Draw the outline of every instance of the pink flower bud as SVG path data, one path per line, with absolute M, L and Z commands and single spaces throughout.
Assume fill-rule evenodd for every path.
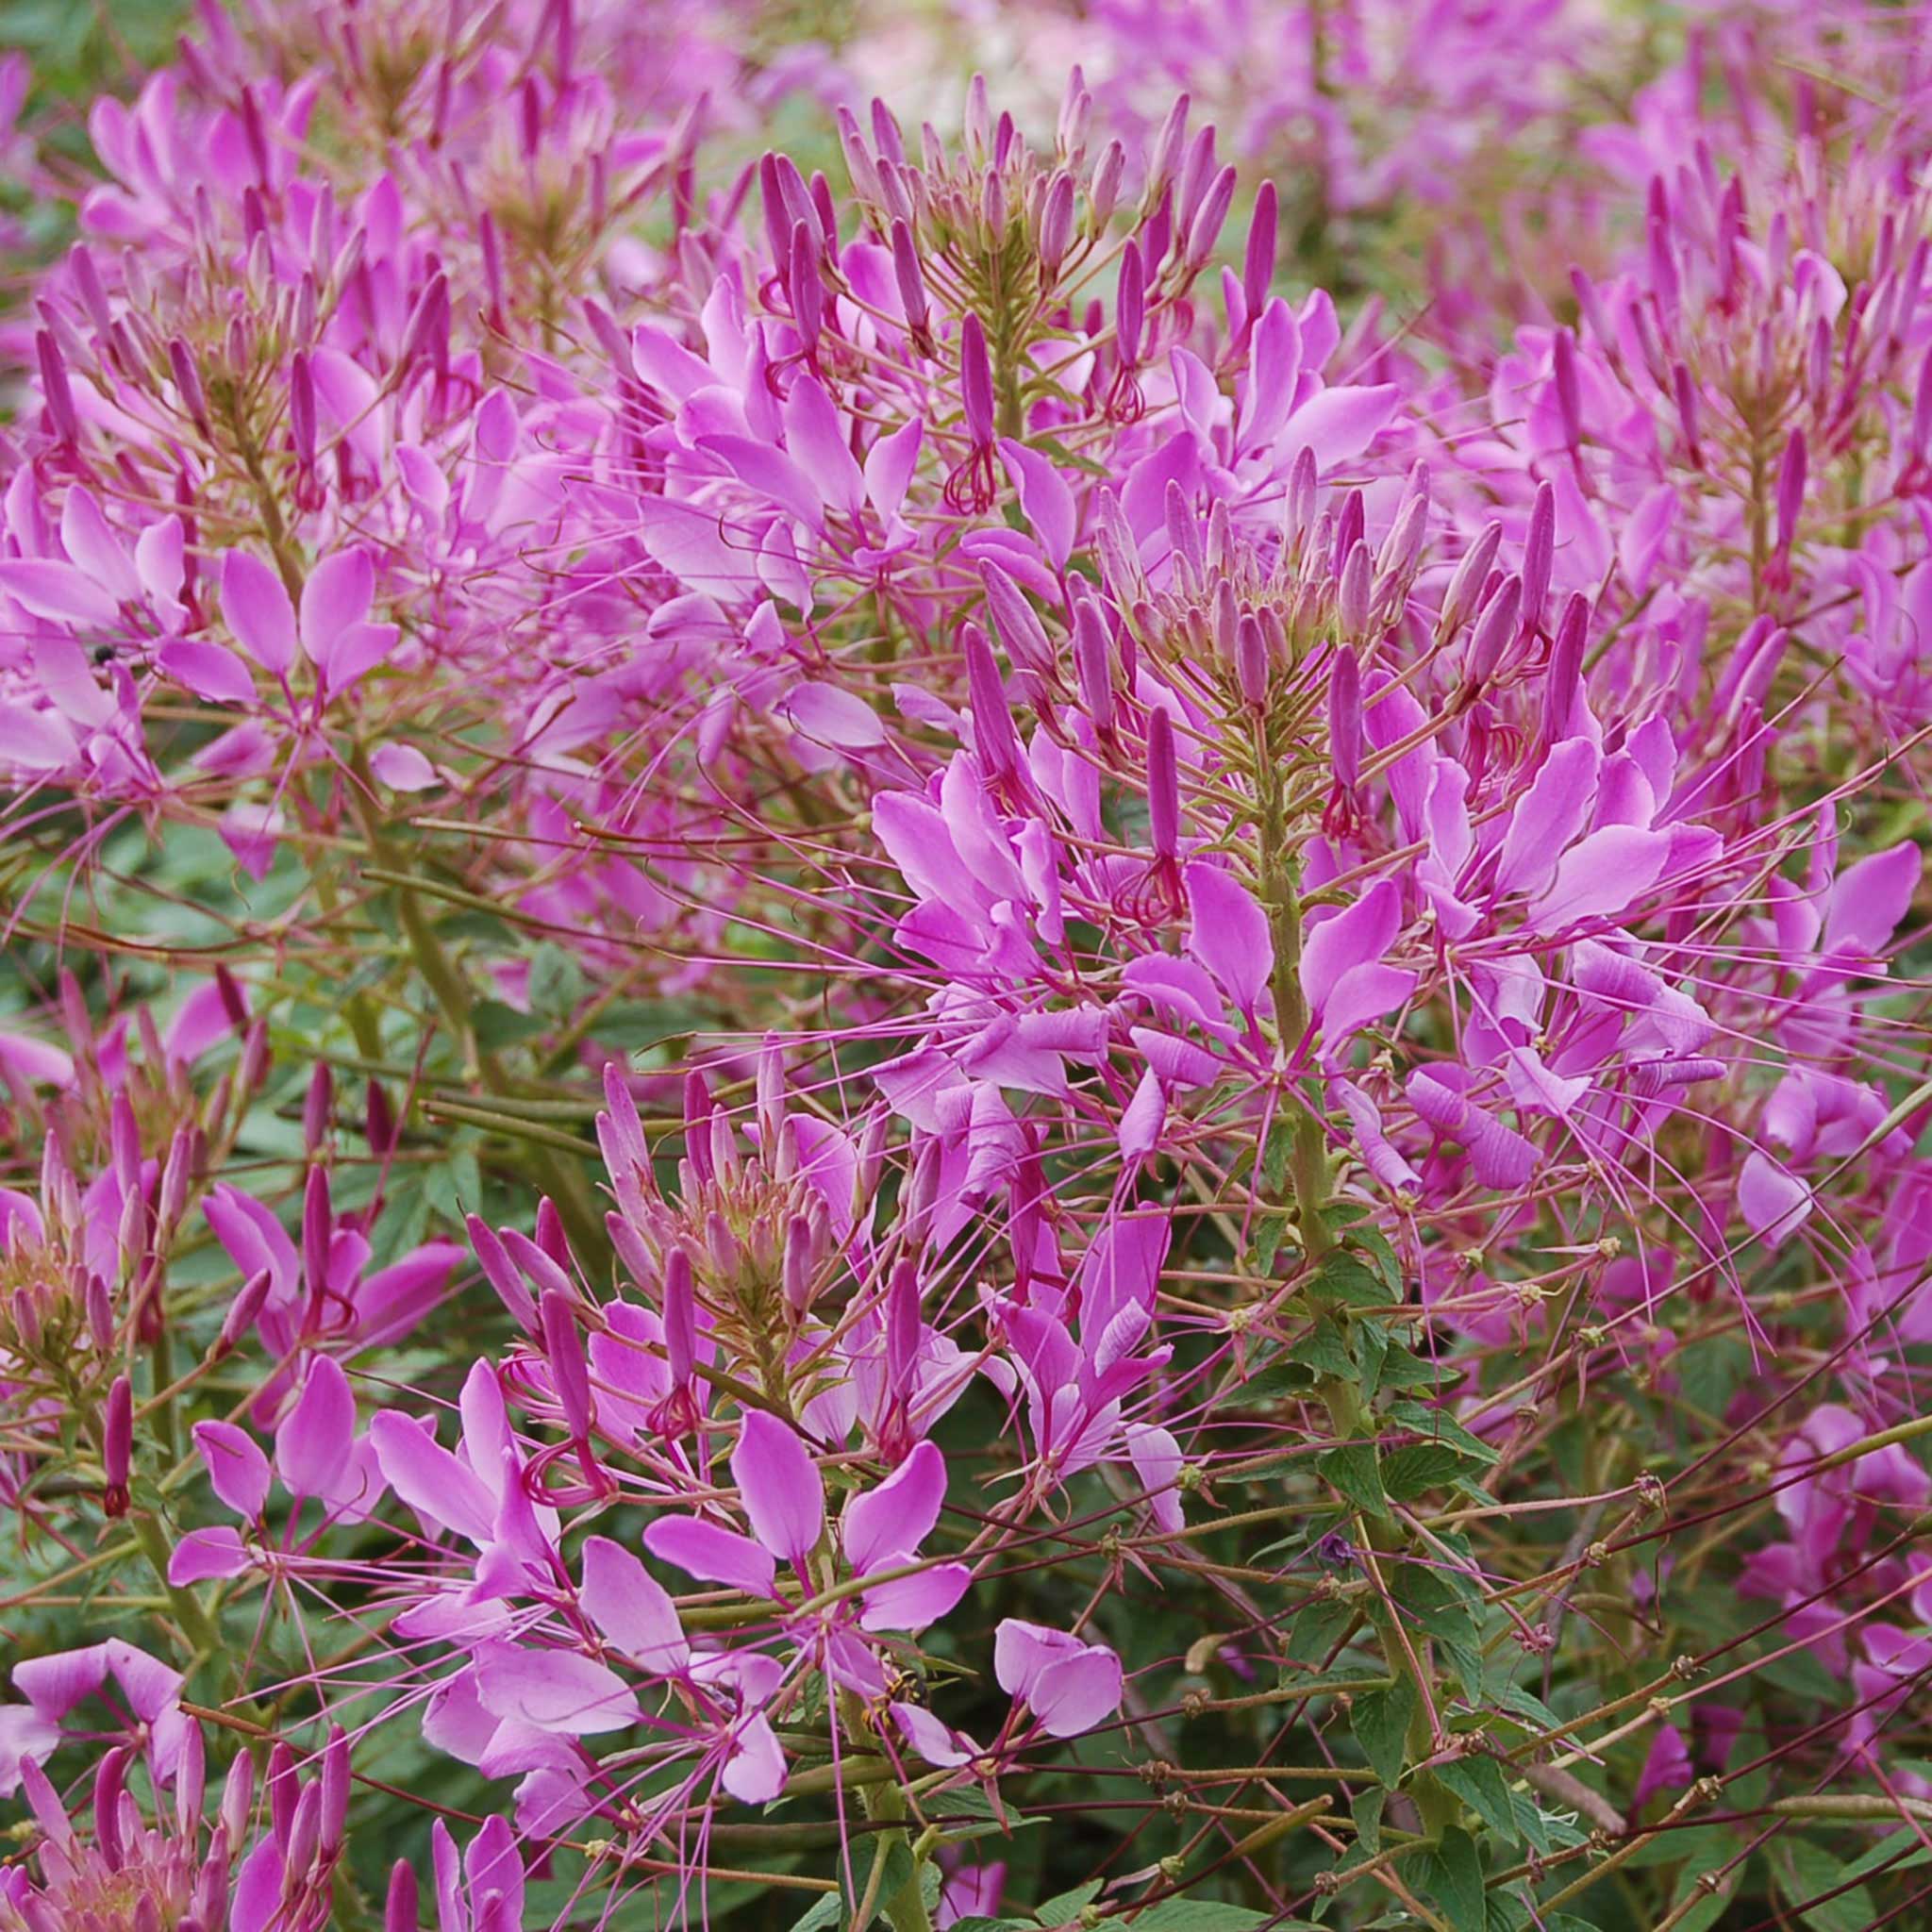
M 321 1151 L 327 1139 L 332 1115 L 333 1089 L 331 1070 L 325 1062 L 318 1062 L 312 1071 L 306 1093 L 303 1120 L 304 1145 L 311 1158 Z
M 1094 170 L 1088 188 L 1089 205 L 1088 228 L 1090 239 L 1096 239 L 1105 229 L 1115 208 L 1124 175 L 1126 158 L 1124 148 L 1117 139 L 1109 142 Z
M 1074 606 L 1074 640 L 1076 679 L 1082 706 L 1098 731 L 1110 731 L 1113 720 L 1113 686 L 1110 650 L 1105 618 L 1096 601 L 1083 597 Z
M 1471 689 L 1478 688 L 1491 677 L 1518 632 L 1524 580 L 1514 574 L 1502 581 L 1477 616 L 1466 655 L 1465 686 Z
M 1794 430 L 1788 443 L 1780 467 L 1776 487 L 1777 548 L 1788 553 L 1794 540 L 1806 491 L 1807 471 L 1807 451 L 1803 430 Z
M 1012 662 L 1046 678 L 1054 676 L 1057 656 L 1040 621 L 1014 580 L 995 564 L 988 563 L 981 567 L 989 610 L 996 630 Z
M 891 247 L 895 278 L 909 332 L 917 339 L 925 339 L 928 324 L 928 307 L 921 265 L 911 230 L 904 220 L 894 220 L 891 228 Z
M 472 1245 L 487 1280 L 518 1325 L 527 1335 L 535 1336 L 539 1327 L 536 1304 L 499 1236 L 473 1211 L 465 1216 L 465 1224 Z
M 115 1377 L 107 1399 L 102 1434 L 102 1456 L 104 1474 L 103 1509 L 108 1516 L 117 1518 L 125 1514 L 128 1508 L 133 1420 L 131 1385 L 125 1374 Z
M 220 1353 L 225 1354 L 237 1346 L 254 1324 L 266 1302 L 273 1281 L 272 1272 L 265 1268 L 249 1277 L 236 1295 L 223 1323 L 218 1347 Z
M 332 1859 L 342 1844 L 350 1792 L 350 1754 L 346 1737 L 341 1725 L 331 1725 L 322 1757 L 319 1841 L 323 1854 Z
M 1522 616 L 1525 629 L 1539 626 L 1554 563 L 1556 502 L 1553 486 L 1545 480 L 1537 487 L 1524 542 L 1522 575 Z
M 1260 621 L 1251 612 L 1242 617 L 1238 628 L 1234 656 L 1237 682 L 1244 703 L 1257 713 L 1266 708 L 1270 677 L 1270 654 L 1266 635 Z
M 592 1409 L 589 1375 L 575 1296 L 553 1290 L 545 1290 L 540 1305 L 541 1338 L 554 1389 L 566 1426 L 575 1441 L 587 1441 L 592 1428 Z
M 1279 222 L 1276 187 L 1272 179 L 1264 180 L 1257 190 L 1248 233 L 1241 284 L 1247 315 L 1252 323 L 1265 306 L 1272 285 L 1278 243 Z
M 414 1872 L 408 1858 L 397 1858 L 392 1866 L 386 1896 L 383 1932 L 418 1932 L 420 1908 L 419 1885 Z
M 1574 339 L 1569 328 L 1558 329 L 1552 343 L 1552 372 L 1559 415 L 1567 445 L 1573 454 L 1579 448 L 1582 436 L 1579 384 L 1575 358 Z
M 990 446 L 996 432 L 991 369 L 983 325 L 975 312 L 968 311 L 962 319 L 959 336 L 960 397 L 968 436 L 975 446 Z
M 49 330 L 36 331 L 35 342 L 42 394 L 54 432 L 62 442 L 71 444 L 78 441 L 79 425 L 63 356 L 56 338 Z
M 696 1359 L 696 1315 L 693 1278 L 690 1257 L 682 1247 L 674 1246 L 664 1257 L 662 1317 L 666 1355 L 674 1382 L 681 1388 L 689 1384 Z
M 1210 186 L 1189 227 L 1182 257 L 1184 266 L 1191 270 L 1197 268 L 1208 259 L 1217 242 L 1231 204 L 1238 172 L 1230 165 L 1223 170 Z
M 1150 841 L 1158 858 L 1172 860 L 1177 856 L 1180 814 L 1179 779 L 1172 722 L 1166 710 L 1156 707 L 1149 716 L 1146 745 L 1147 781 Z
M 1122 364 L 1130 368 L 1137 365 L 1140 358 L 1144 313 L 1144 265 L 1137 247 L 1130 242 L 1122 250 L 1116 298 L 1116 333 L 1118 351 Z
M 1043 198 L 1040 218 L 1037 247 L 1041 264 L 1049 278 L 1057 275 L 1072 244 L 1074 215 L 1074 194 L 1073 178 L 1062 169 L 1051 180 Z
M 976 625 L 966 625 L 961 633 L 968 677 L 968 693 L 973 721 L 974 750 L 990 774 L 1000 779 L 1017 774 L 1024 755 L 1002 679 L 988 641 Z
M 1331 663 L 1327 697 L 1327 712 L 1331 768 L 1338 786 L 1351 791 L 1358 781 L 1362 733 L 1362 714 L 1359 664 L 1353 650 L 1338 649 Z
M 1487 525 L 1459 562 L 1445 592 L 1437 628 L 1438 639 L 1446 639 L 1463 623 L 1480 598 L 1502 539 L 1501 524 L 1493 522 Z
M 1545 740 L 1553 743 L 1574 734 L 1574 710 L 1581 694 L 1582 661 L 1590 616 L 1589 599 L 1581 592 L 1574 592 L 1568 600 L 1557 630 L 1546 677 L 1543 712 Z

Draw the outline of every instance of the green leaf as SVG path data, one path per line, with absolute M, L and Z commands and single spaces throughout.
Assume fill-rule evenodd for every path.
M 1340 1493 L 1361 1509 L 1386 1519 L 1390 1513 L 1379 1470 L 1375 1444 L 1367 1441 L 1341 1444 L 1318 1457 L 1315 1471 Z
M 1871 1894 L 1863 1886 L 1855 1884 L 1847 1890 L 1843 1861 L 1821 1846 L 1802 1838 L 1785 1837 L 1774 1842 L 1771 1860 L 1779 1890 L 1806 1925 L 1817 1932 L 1861 1932 L 1879 1922 L 1879 1915 Z
M 1324 1670 L 1332 1652 L 1357 1620 L 1357 1610 L 1344 1599 L 1319 1599 L 1299 1609 L 1290 1626 L 1284 1648 L 1288 1657 L 1309 1672 Z M 1284 1686 L 1292 1685 L 1294 1673 L 1283 1672 L 1280 1678 Z
M 1330 1302 L 1353 1307 L 1383 1307 L 1397 1304 L 1401 1298 L 1395 1286 L 1343 1249 L 1336 1249 L 1325 1255 L 1305 1285 L 1309 1294 L 1316 1302 Z
M 1418 1702 L 1415 1685 L 1407 1678 L 1388 1690 L 1360 1694 L 1354 1699 L 1352 1722 L 1353 1733 L 1382 1785 L 1392 1790 L 1399 1785 L 1406 1760 L 1407 1730 Z
M 1418 1356 L 1405 1344 L 1391 1339 L 1377 1379 L 1377 1387 L 1383 1390 L 1445 1386 L 1457 1379 L 1459 1372 L 1449 1366 L 1431 1362 Z
M 1460 1474 L 1480 1466 L 1458 1449 L 1432 1442 L 1407 1445 L 1391 1452 L 1382 1464 L 1383 1486 L 1393 1501 L 1406 1502 L 1454 1483 Z
M 1175 1898 L 1160 1902 L 1135 1915 L 1131 1921 L 1114 1917 L 1103 1922 L 1107 1932 L 1249 1932 L 1249 1928 L 1267 1926 L 1274 1932 L 1289 1932 L 1297 1922 L 1281 1920 L 1247 1907 L 1212 1901 Z M 1055 1924 L 1042 1909 L 1042 1924 Z
M 1485 1882 L 1479 1855 L 1474 1840 L 1458 1827 L 1446 1828 L 1440 1842 L 1422 1858 L 1417 1871 L 1422 1890 L 1438 1905 L 1456 1932 L 1486 1932 Z
M 1351 1803 L 1351 1814 L 1357 1828 L 1357 1846 L 1371 1857 L 1380 1851 L 1382 1816 L 1388 1794 L 1382 1788 L 1364 1789 Z
M 1305 1365 L 1318 1374 L 1352 1381 L 1358 1379 L 1357 1367 L 1340 1326 L 1332 1318 L 1324 1315 L 1289 1349 L 1287 1360 Z
M 482 1000 L 472 1008 L 471 1021 L 478 1047 L 485 1051 L 496 1051 L 541 1035 L 549 1028 L 550 1023 L 539 1014 L 522 1012 L 499 1001 Z
M 1044 1924 L 1055 1924 L 1072 1918 L 1100 1894 L 1104 1881 L 1095 1878 L 1050 1899 L 1036 1907 L 1035 1916 Z
M 1411 1400 L 1404 1400 L 1391 1405 L 1389 1414 L 1391 1422 L 1414 1431 L 1433 1443 L 1448 1445 L 1459 1449 L 1487 1466 L 1500 1460 L 1500 1452 L 1475 1436 L 1443 1410 Z
M 1496 1760 L 1484 1756 L 1471 1756 L 1434 1766 L 1439 1781 L 1480 1817 L 1483 1823 L 1511 1844 L 1519 1840 L 1518 1815 L 1507 1784 Z

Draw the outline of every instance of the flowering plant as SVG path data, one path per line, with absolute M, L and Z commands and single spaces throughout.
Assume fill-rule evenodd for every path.
M 1912 6 L 1301 5 L 803 11 L 549 0 L 208 0 L 164 62 L 104 84 L 78 136 L 46 59 L 0 67 L 0 126 L 39 209 L 8 222 L 0 560 L 0 1488 L 7 1505 L 0 1932 L 474 1932 L 685 1924 L 1562 1931 L 1913 1923 L 1931 1818 L 1932 1064 L 1924 867 L 1932 706 L 1932 80 Z M 1020 45 L 1055 93 L 973 76 Z

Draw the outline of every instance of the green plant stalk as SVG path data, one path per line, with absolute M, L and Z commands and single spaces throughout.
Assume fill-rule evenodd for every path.
M 1290 1051 L 1307 1031 L 1309 1017 L 1300 980 L 1301 927 L 1296 869 L 1290 842 L 1283 769 L 1265 715 L 1255 727 L 1259 890 L 1269 925 L 1274 958 L 1270 984 L 1280 1040 Z M 1294 1124 L 1289 1174 L 1306 1259 L 1316 1262 L 1331 1243 L 1322 1214 L 1326 1204 L 1328 1170 L 1323 1118 L 1311 1096 L 1304 1093 Z M 1434 1701 L 1422 1675 L 1427 1646 L 1413 1654 L 1396 1624 L 1394 1611 L 1379 1596 L 1364 1606 L 1374 1625 L 1391 1681 L 1414 1680 L 1418 1693 L 1406 1741 L 1408 1759 L 1419 1764 L 1438 1749 L 1429 1716 Z M 1317 1389 L 1339 1441 L 1374 1440 L 1375 1424 L 1351 1382 L 1340 1377 L 1323 1377 Z M 1460 1816 L 1460 1803 L 1431 1771 L 1414 1771 L 1403 1790 L 1415 1802 L 1426 1841 L 1436 1841 Z M 1404 1541 L 1400 1530 L 1357 1511 L 1364 1541 L 1378 1554 L 1401 1556 Z

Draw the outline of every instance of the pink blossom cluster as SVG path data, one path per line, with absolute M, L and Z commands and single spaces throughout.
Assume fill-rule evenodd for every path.
M 1932 77 L 1922 6 L 1342 0 L 849 16 L 552 0 L 209 0 L 166 67 L 90 108 L 86 165 L 24 61 L 0 71 L 8 157 L 58 219 L 10 228 L 0 488 L 0 1493 L 3 1497 L 0 1932 L 475 1932 L 656 1925 L 1495 1929 L 1914 1923 L 1932 1814 Z M 1015 44 L 1055 66 L 1053 93 L 973 74 Z

